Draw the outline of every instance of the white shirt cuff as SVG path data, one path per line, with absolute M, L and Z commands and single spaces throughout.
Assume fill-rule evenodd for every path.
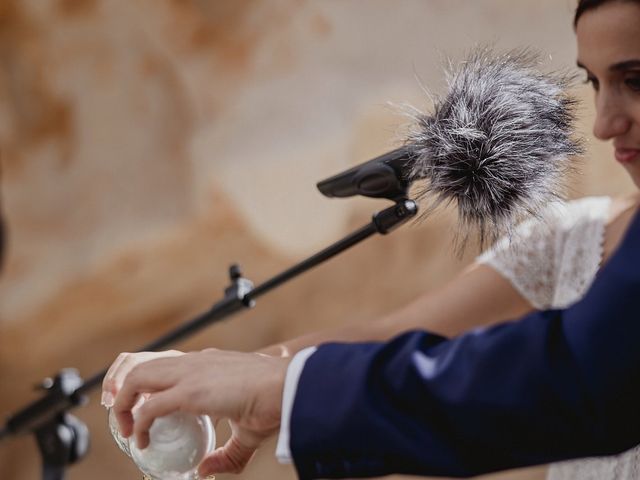
M 281 419 L 280 429 L 276 451 L 276 456 L 280 464 L 291 464 L 293 461 L 290 446 L 290 422 L 292 410 L 298 383 L 305 364 L 307 360 L 318 348 L 314 346 L 299 351 L 292 359 L 287 370 L 283 392 Z

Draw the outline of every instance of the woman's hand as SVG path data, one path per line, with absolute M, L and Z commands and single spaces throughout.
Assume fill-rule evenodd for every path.
M 123 436 L 136 435 L 136 442 L 142 449 L 149 444 L 149 429 L 155 418 L 178 411 L 208 415 L 214 419 L 228 418 L 231 423 L 232 435 L 228 442 L 203 460 L 198 472 L 202 476 L 226 472 L 238 473 L 243 469 L 261 442 L 279 431 L 283 388 L 289 359 L 272 357 L 255 353 L 242 353 L 209 349 L 199 352 L 173 355 L 150 359 L 142 354 L 129 354 L 125 359 L 128 371 L 115 395 L 113 409 Z M 135 423 L 131 411 L 140 395 L 151 394 L 148 399 L 137 409 Z M 115 377 L 121 378 L 122 368 L 114 365 Z

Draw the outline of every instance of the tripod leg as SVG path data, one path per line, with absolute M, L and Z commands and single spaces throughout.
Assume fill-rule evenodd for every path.
M 43 477 L 42 475 L 43 480 L 63 480 L 65 473 L 65 467 L 60 465 L 52 465 L 44 463 L 43 466 Z
M 85 424 L 75 417 L 67 413 L 62 413 L 36 431 L 36 438 L 42 460 L 44 480 L 63 480 L 65 475 L 65 468 L 75 463 L 84 457 L 89 447 L 89 432 Z

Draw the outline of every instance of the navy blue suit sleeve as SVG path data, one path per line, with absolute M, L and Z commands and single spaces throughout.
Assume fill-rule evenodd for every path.
M 380 476 L 392 473 L 465 477 L 500 470 L 572 458 L 618 453 L 640 443 L 640 217 L 636 217 L 618 251 L 601 271 L 585 299 L 567 310 L 537 313 L 511 323 L 472 332 L 451 340 L 425 332 L 409 332 L 387 343 L 345 344 L 324 344 L 307 361 L 299 381 L 291 417 L 291 451 L 300 479 Z

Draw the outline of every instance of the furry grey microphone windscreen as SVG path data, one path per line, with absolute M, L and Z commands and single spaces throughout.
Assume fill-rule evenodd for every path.
M 573 129 L 576 100 L 566 92 L 576 78 L 572 75 L 560 73 L 543 73 L 536 68 L 540 62 L 538 55 L 528 50 L 518 50 L 499 55 L 486 48 L 475 51 L 455 70 L 448 73 L 449 90 L 447 96 L 435 103 L 433 114 L 413 114 L 415 125 L 406 142 L 413 152 L 415 163 L 410 174 L 412 180 L 427 179 L 419 196 L 431 199 L 427 214 L 440 204 L 456 203 L 459 216 L 458 246 L 462 249 L 472 232 L 477 233 L 481 247 L 505 234 L 510 234 L 518 221 L 529 215 L 539 216 L 549 202 L 563 197 L 565 184 L 572 167 L 572 157 L 582 153 L 582 142 L 574 138 Z

